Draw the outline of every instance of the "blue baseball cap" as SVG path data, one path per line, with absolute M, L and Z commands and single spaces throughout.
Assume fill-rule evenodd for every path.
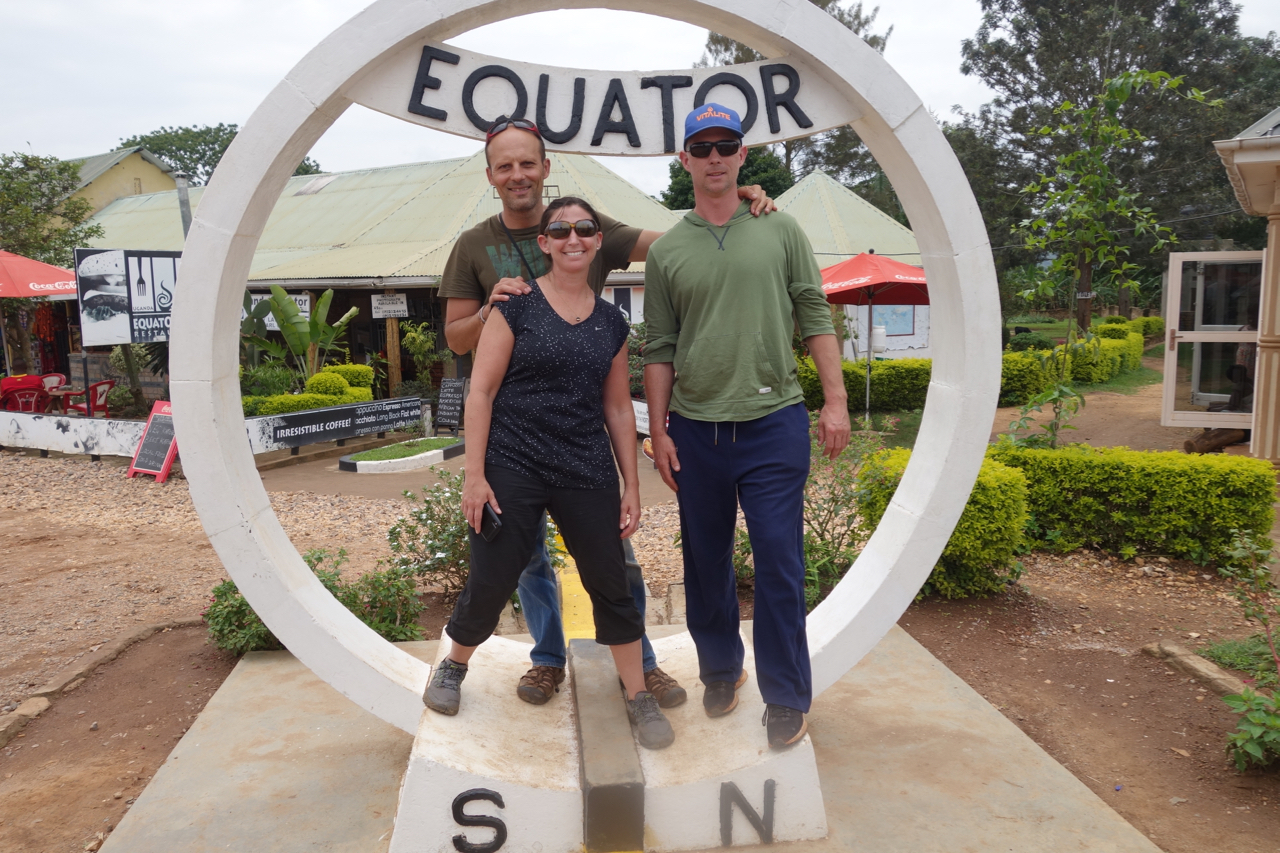
M 744 136 L 738 113 L 730 108 L 714 103 L 707 103 L 702 106 L 696 108 L 687 115 L 685 123 L 684 140 L 686 145 L 690 137 L 704 130 L 712 128 L 726 128 L 740 138 Z

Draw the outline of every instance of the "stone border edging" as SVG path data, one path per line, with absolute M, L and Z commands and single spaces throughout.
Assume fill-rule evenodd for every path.
M 50 707 L 54 699 L 79 687 L 96 668 L 115 659 L 124 651 L 135 644 L 165 630 L 204 625 L 203 617 L 193 617 L 143 626 L 106 643 L 54 677 L 38 690 L 34 691 L 10 714 L 0 719 L 0 748 L 11 740 L 33 719 L 37 717 Z
M 412 456 L 386 460 L 357 461 L 352 459 L 353 454 L 339 457 L 339 471 L 359 473 L 395 473 L 420 469 L 454 458 L 465 453 L 465 439 L 455 444 Z
M 1189 675 L 1203 682 L 1219 696 L 1223 696 L 1241 693 L 1247 685 L 1212 662 L 1171 641 L 1158 641 L 1142 647 L 1142 652 L 1163 661 Z

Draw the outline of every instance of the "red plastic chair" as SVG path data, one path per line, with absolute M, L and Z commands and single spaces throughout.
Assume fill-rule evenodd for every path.
M 44 413 L 49 406 L 51 400 L 50 396 L 42 387 L 37 388 L 21 388 L 6 392 L 0 399 L 5 411 L 13 411 L 37 413 Z
M 65 375 L 58 373 L 50 373 L 40 376 L 45 390 L 50 391 L 63 386 L 67 384 L 67 379 Z
M 100 382 L 89 385 L 84 394 L 74 396 L 85 396 L 85 403 L 69 403 L 67 408 L 78 412 L 89 417 L 96 417 L 100 412 L 109 419 L 110 415 L 107 404 L 107 398 L 109 391 L 116 385 L 113 379 Z

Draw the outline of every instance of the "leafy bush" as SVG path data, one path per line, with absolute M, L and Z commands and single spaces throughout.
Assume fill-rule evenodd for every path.
M 318 372 L 310 377 L 305 384 L 305 393 L 335 396 L 345 396 L 351 387 L 341 375 L 331 372 Z
M 392 641 L 421 640 L 423 635 L 415 620 L 422 609 L 413 579 L 393 570 L 369 573 L 350 583 L 341 580 L 341 567 L 347 560 L 346 549 L 340 549 L 335 557 L 322 548 L 305 552 L 303 558 L 329 592 L 350 611 L 381 636 Z M 233 581 L 227 579 L 214 588 L 210 606 L 202 614 L 215 645 L 238 656 L 251 651 L 281 649 L 282 645 L 256 614 Z M 321 563 L 331 559 L 331 567 L 321 567 Z
M 259 398 L 258 409 L 258 414 L 263 416 L 283 414 L 313 409 L 337 406 L 349 402 L 345 397 L 339 396 L 303 393 L 305 394 L 281 395 Z
M 242 395 L 261 397 L 286 394 L 296 389 L 301 376 L 281 361 L 262 362 L 258 367 L 242 367 L 240 382 Z
M 389 562 L 394 569 L 417 577 L 426 583 L 440 586 L 447 597 L 455 597 L 463 590 L 469 572 L 470 544 L 467 522 L 461 507 L 463 476 L 438 470 L 440 482 L 430 487 L 423 486 L 421 499 L 406 489 L 404 496 L 412 505 L 407 515 L 399 517 L 386 536 L 393 555 Z
M 245 417 L 255 417 L 261 415 L 260 408 L 262 401 L 268 398 L 257 396 L 245 396 L 241 398 L 242 404 L 242 410 Z
M 924 404 L 931 375 L 931 359 L 906 358 L 871 362 L 871 407 L 873 411 L 901 411 L 921 408 Z M 852 411 L 862 411 L 866 397 L 866 360 L 842 362 L 843 379 Z M 797 375 L 804 397 L 806 408 L 812 411 L 820 409 L 825 400 L 818 375 L 811 357 L 797 358 Z
M 1130 557 L 1139 552 L 1166 554 L 1204 563 L 1222 558 L 1227 552 L 1235 528 L 1263 538 L 1271 528 L 1276 489 L 1274 472 L 1268 462 L 1240 456 L 1187 455 L 1182 453 L 1135 451 L 1124 448 L 1095 448 L 1079 445 L 1051 450 L 1020 448 L 1003 441 L 988 451 L 989 458 L 1020 470 L 1027 476 L 1029 507 L 1035 523 L 1030 532 L 1038 544 L 1066 552 L 1087 544 Z
M 374 370 L 372 366 L 361 364 L 330 364 L 322 368 L 321 373 L 333 373 L 342 377 L 351 388 L 372 388 L 374 377 Z
M 1004 352 L 1003 357 L 999 405 L 1004 406 L 1024 404 L 1044 391 L 1048 384 L 1048 377 L 1039 359 L 1029 352 Z
M 921 594 L 937 593 L 947 598 L 960 598 L 999 592 L 1020 574 L 1022 568 L 1013 558 L 1024 546 L 1024 529 L 1028 517 L 1026 479 L 1020 471 L 986 458 L 958 523 L 939 560 L 921 590 Z M 858 509 L 868 529 L 874 529 L 882 517 L 910 458 L 910 450 L 898 449 L 880 452 L 869 457 L 858 475 Z
M 362 387 L 349 387 L 344 397 L 344 404 L 367 402 L 373 401 L 373 392 L 372 388 Z
M 1102 318 L 1102 329 L 1108 326 L 1121 325 L 1126 325 L 1131 321 L 1127 318 L 1119 315 L 1113 315 Z
M 1109 339 L 1125 340 L 1130 332 L 1128 325 L 1122 318 L 1112 317 L 1108 317 L 1104 320 L 1120 320 L 1121 324 L 1110 323 L 1099 326 L 1094 329 L 1095 334 L 1100 338 Z
M 417 380 L 405 380 L 398 385 L 395 392 L 395 397 L 417 397 L 431 404 L 433 411 L 435 411 L 439 397 L 439 389 L 431 385 L 431 383 Z
M 117 384 L 108 391 L 107 400 L 108 409 L 116 416 L 125 410 L 133 407 L 134 402 L 131 390 L 127 385 L 121 384 Z M 74 402 L 82 402 L 82 400 L 78 400 Z
M 1119 372 L 1119 354 L 1103 348 L 1101 339 L 1092 337 L 1069 346 L 1070 356 L 1070 380 L 1082 384 L 1095 384 L 1107 381 Z
M 1130 322 L 1131 328 L 1147 337 L 1152 337 L 1163 336 L 1165 329 L 1165 323 L 1163 318 L 1158 316 L 1136 318 Z
M 1019 352 L 1030 350 L 1052 350 L 1055 345 L 1053 339 L 1039 332 L 1032 332 L 1013 335 L 1009 338 L 1008 351 Z
M 631 324 L 631 330 L 628 343 L 629 388 L 632 399 L 645 400 L 645 393 L 643 379 L 643 360 L 642 353 L 643 345 L 646 339 L 647 331 L 644 323 Z
M 1233 712 L 1242 715 L 1236 730 L 1228 735 L 1227 753 L 1234 761 L 1238 770 L 1242 773 L 1252 765 L 1265 767 L 1280 759 L 1280 713 L 1275 695 L 1271 696 L 1246 688 L 1241 694 L 1224 696 L 1223 700 Z

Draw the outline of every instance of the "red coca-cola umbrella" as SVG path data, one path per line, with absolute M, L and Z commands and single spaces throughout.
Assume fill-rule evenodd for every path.
M 42 297 L 54 300 L 68 300 L 77 298 L 75 276 L 71 271 L 8 252 L 0 251 L 0 297 Z
M 864 305 L 876 303 L 902 305 L 929 305 L 928 290 L 924 273 L 922 269 L 873 253 L 863 253 L 822 270 L 822 287 L 828 301 L 833 304 L 847 304 Z
M 928 305 L 929 299 L 924 271 L 919 268 L 872 253 L 863 253 L 822 270 L 822 288 L 829 304 L 869 305 L 867 336 L 871 338 L 871 314 L 875 303 L 895 305 Z M 867 356 L 866 375 L 866 421 L 870 429 L 871 347 L 868 339 L 866 349 Z

